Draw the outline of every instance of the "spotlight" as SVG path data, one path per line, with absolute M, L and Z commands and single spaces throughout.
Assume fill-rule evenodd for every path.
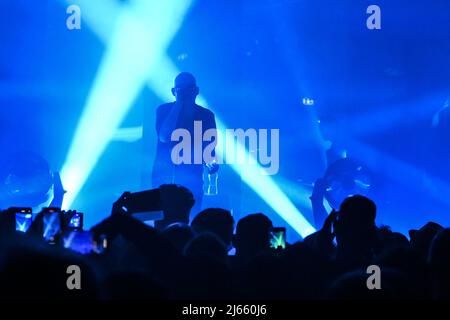
M 6 157 L 6 159 L 1 166 L 0 179 L 0 208 L 19 207 L 31 207 L 38 211 L 43 207 L 50 205 L 54 197 L 54 192 L 53 175 L 46 160 L 37 154 L 30 152 L 19 152 Z
M 313 99 L 306 97 L 305 97 L 302 99 L 303 105 L 308 106 L 313 106 L 315 102 Z

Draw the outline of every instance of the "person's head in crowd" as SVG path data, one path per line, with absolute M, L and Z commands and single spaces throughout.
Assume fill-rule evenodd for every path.
M 172 184 L 166 184 L 159 187 L 161 195 L 161 206 L 163 210 L 164 215 L 164 219 L 155 222 L 155 227 L 158 229 L 162 229 L 169 225 L 173 223 L 179 222 L 184 223 L 189 223 L 190 212 L 195 202 L 194 197 L 191 191 L 183 186 Z
M 377 229 L 377 246 L 376 250 L 378 254 L 379 253 L 392 248 L 403 247 L 410 247 L 409 241 L 407 237 L 402 234 L 398 232 L 393 232 L 389 226 L 382 226 Z
M 231 245 L 234 227 L 234 220 L 232 215 L 230 211 L 224 209 L 218 208 L 209 208 L 202 211 L 192 220 L 191 225 L 197 233 L 210 232 L 216 234 L 225 244 L 230 249 Z
M 210 232 L 204 232 L 197 235 L 191 240 L 186 244 L 184 251 L 184 256 L 191 258 L 200 258 L 198 259 L 207 258 L 227 264 L 227 253 L 228 251 L 226 246 L 220 238 L 216 235 Z
M 432 222 L 428 222 L 418 230 L 413 229 L 409 230 L 410 241 L 412 248 L 421 254 L 424 258 L 428 257 L 429 250 L 433 239 L 443 228 L 442 226 L 436 223 Z
M 181 291 L 176 293 L 183 299 L 187 297 L 191 299 L 227 299 L 231 298 L 232 274 L 229 270 L 227 250 L 226 246 L 218 236 L 209 232 L 203 232 L 195 236 L 186 246 L 184 252 L 184 256 L 183 271 L 186 276 L 179 280 Z
M 268 249 L 269 247 L 269 235 L 273 225 L 271 220 L 265 215 L 261 213 L 257 213 L 255 214 L 251 214 L 244 217 L 239 220 L 236 226 L 236 231 L 233 240 L 233 245 L 236 249 L 236 256 L 247 259 L 251 258 Z
M 429 264 L 431 269 L 433 296 L 433 298 L 440 299 L 450 299 L 450 228 L 447 228 L 440 231 L 434 238 L 431 245 L 429 255 Z
M 182 223 L 173 223 L 165 228 L 161 233 L 173 244 L 175 248 L 177 248 L 180 253 L 182 253 L 187 243 L 194 238 L 195 234 L 192 228 L 188 224 Z
M 338 253 L 347 256 L 364 255 L 372 251 L 375 243 L 376 229 L 375 219 L 376 217 L 376 206 L 374 202 L 366 197 L 359 195 L 355 195 L 345 199 L 342 203 L 335 222 L 334 223 L 334 230 L 336 237 Z

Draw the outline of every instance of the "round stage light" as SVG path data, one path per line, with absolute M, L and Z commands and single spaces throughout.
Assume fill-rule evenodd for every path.
M 30 207 L 38 210 L 42 207 L 48 206 L 51 202 L 54 196 L 53 175 L 46 160 L 36 154 L 28 152 L 21 152 L 10 155 L 3 159 L 3 164 L 0 170 L 0 207 L 4 209 L 11 207 Z

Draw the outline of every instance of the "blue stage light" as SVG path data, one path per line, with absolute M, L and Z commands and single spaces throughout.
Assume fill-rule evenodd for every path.
M 303 105 L 308 106 L 313 106 L 315 102 L 314 100 L 310 98 L 305 97 L 302 99 Z

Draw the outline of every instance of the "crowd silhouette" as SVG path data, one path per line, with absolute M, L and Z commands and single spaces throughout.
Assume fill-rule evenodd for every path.
M 89 231 L 94 240 L 107 239 L 108 245 L 104 252 L 81 254 L 61 246 L 48 244 L 35 231 L 35 222 L 26 233 L 16 232 L 8 221 L 8 209 L 0 215 L 0 295 L 2 299 L 150 299 L 154 300 L 167 299 L 275 299 L 279 300 L 316 299 L 444 299 L 450 297 L 450 230 L 430 221 L 418 230 L 410 230 L 409 237 L 376 224 L 376 204 L 366 197 L 358 195 L 348 197 L 341 205 L 338 211 L 331 211 L 318 231 L 299 242 L 288 244 L 285 249 L 269 247 L 269 234 L 273 226 L 269 217 L 262 213 L 249 214 L 236 222 L 228 209 L 209 208 L 197 213 L 189 224 L 189 213 L 194 204 L 192 193 L 186 188 L 175 185 L 164 185 L 160 188 L 164 219 L 152 227 L 127 214 L 117 202 L 113 205 L 112 214 Z M 66 268 L 71 265 L 79 266 L 81 273 L 81 290 L 68 290 Z M 381 289 L 369 289 L 367 268 L 372 265 L 378 266 L 381 272 Z M 236 254 L 228 255 L 233 247 Z

